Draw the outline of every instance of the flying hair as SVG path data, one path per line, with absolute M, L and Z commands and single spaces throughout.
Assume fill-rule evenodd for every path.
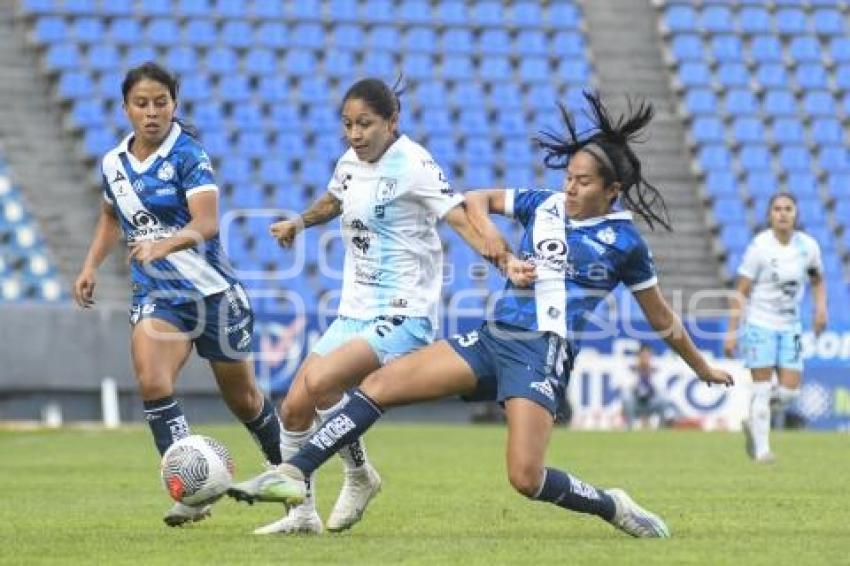
M 659 190 L 643 178 L 640 161 L 629 144 L 645 142 L 644 130 L 654 116 L 654 109 L 650 103 L 642 100 L 637 105 L 627 96 L 627 112 L 613 119 L 597 91 L 584 91 L 583 95 L 590 107 L 583 111 L 593 125 L 587 130 L 579 132 L 570 113 L 562 103 L 558 104 L 567 132 L 565 136 L 551 129 L 543 130 L 534 140 L 545 150 L 544 165 L 552 169 L 566 169 L 571 158 L 580 151 L 585 151 L 594 157 L 598 164 L 606 186 L 616 182 L 620 183 L 620 193 L 624 207 L 641 217 L 652 230 L 657 223 L 668 230 L 672 230 L 666 204 Z

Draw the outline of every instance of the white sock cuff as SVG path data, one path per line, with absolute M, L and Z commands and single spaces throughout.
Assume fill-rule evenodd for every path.
M 320 422 L 324 423 L 330 415 L 339 410 L 347 404 L 349 400 L 349 397 L 347 393 L 343 393 L 342 397 L 337 403 L 330 407 L 326 409 L 316 409 Z
M 799 388 L 790 388 L 780 385 L 776 391 L 776 397 L 780 403 L 785 404 L 789 404 L 793 401 L 800 396 L 800 392 Z
M 769 396 L 774 385 L 769 381 L 754 381 L 752 384 L 752 392 L 754 396 Z

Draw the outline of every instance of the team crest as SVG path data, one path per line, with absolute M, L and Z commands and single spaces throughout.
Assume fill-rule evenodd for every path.
M 175 171 L 173 167 L 170 162 L 166 161 L 160 166 L 157 172 L 157 176 L 161 181 L 166 182 L 171 180 L 174 176 Z
M 378 204 L 386 203 L 395 198 L 397 190 L 397 179 L 386 177 L 381 177 L 378 182 L 376 189 L 375 199 Z
M 612 227 L 609 226 L 605 228 L 598 231 L 596 236 L 598 240 L 608 245 L 613 245 L 616 240 L 616 234 Z
M 140 177 L 133 182 L 133 188 L 136 193 L 140 193 L 144 191 L 145 187 L 144 183 Z

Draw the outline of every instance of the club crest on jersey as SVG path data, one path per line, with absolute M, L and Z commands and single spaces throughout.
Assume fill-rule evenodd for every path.
M 397 190 L 398 183 L 396 179 L 387 177 L 381 177 L 378 181 L 375 194 L 375 199 L 378 204 L 384 204 L 395 198 Z
M 173 165 L 169 162 L 165 160 L 160 167 L 157 172 L 157 178 L 165 182 L 170 181 L 174 177 L 175 171 Z
M 613 245 L 616 240 L 616 233 L 611 226 L 605 228 L 598 231 L 596 235 L 597 239 L 602 242 L 608 245 Z
M 143 180 L 140 177 L 133 182 L 133 188 L 136 193 L 140 193 L 144 191 L 145 187 Z

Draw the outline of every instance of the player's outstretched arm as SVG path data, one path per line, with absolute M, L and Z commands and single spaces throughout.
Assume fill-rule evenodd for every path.
M 811 281 L 814 309 L 813 330 L 816 336 L 820 335 L 825 330 L 828 321 L 827 308 L 827 299 L 826 284 L 823 275 L 818 272 L 811 276 Z
M 84 308 L 90 308 L 94 303 L 94 290 L 96 283 L 96 271 L 115 246 L 120 238 L 120 226 L 112 205 L 107 202 L 103 202 L 90 247 L 79 274 L 74 284 L 73 295 L 77 304 Z
M 327 192 L 318 199 L 304 212 L 292 219 L 284 220 L 274 223 L 270 227 L 270 234 L 282 247 L 291 247 L 298 233 L 311 226 L 328 222 L 341 214 L 342 210 L 342 202 L 331 193 Z
M 716 383 L 727 385 L 733 385 L 734 381 L 729 373 L 721 369 L 709 366 L 705 359 L 696 347 L 676 314 L 663 297 L 657 284 L 651 287 L 635 292 L 634 296 L 641 308 L 647 320 L 654 330 L 659 333 L 665 341 L 691 368 L 701 380 L 709 384 Z
M 149 240 L 130 244 L 130 259 L 141 262 L 149 262 L 165 258 L 170 254 L 197 246 L 214 237 L 219 232 L 218 215 L 218 195 L 216 191 L 203 191 L 188 197 L 188 206 L 191 218 L 189 222 L 182 228 L 168 237 L 160 240 Z
M 724 342 L 724 354 L 728 357 L 734 357 L 736 352 L 738 339 L 738 332 L 741 316 L 752 288 L 752 279 L 745 276 L 739 276 L 735 289 L 729 300 L 729 318 L 726 336 Z

